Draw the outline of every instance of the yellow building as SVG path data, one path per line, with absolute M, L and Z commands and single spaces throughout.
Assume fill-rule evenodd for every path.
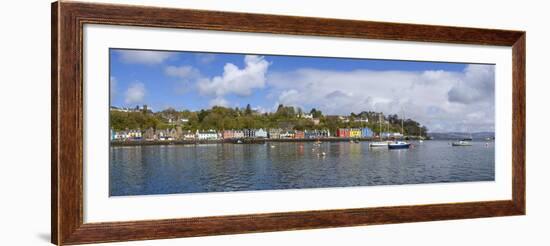
M 350 138 L 360 138 L 361 136 L 361 129 L 356 128 L 352 128 L 350 131 Z

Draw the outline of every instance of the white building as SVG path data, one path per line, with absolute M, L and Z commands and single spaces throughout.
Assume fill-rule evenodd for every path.
M 360 118 L 358 119 L 354 119 L 354 122 L 366 123 L 370 122 L 368 120 L 368 118 Z
M 257 129 L 255 132 L 255 137 L 258 138 L 267 138 L 268 134 L 267 131 L 266 131 L 263 129 Z
M 136 130 L 130 130 L 128 133 L 128 138 L 133 139 L 141 139 L 142 137 L 142 133 L 140 129 Z
M 114 139 L 117 140 L 124 140 L 128 138 L 128 133 L 125 131 L 116 131 L 114 134 Z
M 240 138 L 244 138 L 244 132 L 241 130 L 235 130 L 233 136 L 233 138 L 237 138 L 236 139 Z
M 183 139 L 186 140 L 195 140 L 196 136 L 195 134 L 190 131 L 186 132 L 183 135 Z
M 196 136 L 197 139 L 200 140 L 217 140 L 218 138 L 218 134 L 217 132 L 213 130 L 208 130 L 210 131 L 197 131 Z
M 349 117 L 345 116 L 338 116 L 338 118 L 341 122 L 348 123 L 349 121 Z
M 161 130 L 157 131 L 157 139 L 163 141 L 170 141 L 174 140 L 172 136 L 170 134 L 169 130 L 165 129 L 167 130 Z

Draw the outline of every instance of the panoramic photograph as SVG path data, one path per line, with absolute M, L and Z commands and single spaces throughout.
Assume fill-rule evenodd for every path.
M 111 48 L 109 52 L 110 89 L 109 116 L 109 196 L 123 196 L 325 188 L 491 181 L 495 181 L 495 65 L 459 63 L 278 55 L 122 49 Z

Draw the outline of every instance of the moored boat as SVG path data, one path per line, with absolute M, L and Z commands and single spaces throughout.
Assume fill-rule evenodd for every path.
M 389 149 L 409 149 L 409 148 L 411 144 L 406 142 L 400 141 L 394 141 L 396 142 L 388 143 L 387 145 Z
M 408 148 L 412 145 L 411 144 L 403 141 L 394 141 L 396 142 L 391 142 L 387 145 L 389 149 L 410 149 Z M 405 136 L 404 128 L 403 123 L 404 116 L 401 120 L 401 136 Z
M 462 139 L 464 140 L 457 141 L 452 143 L 452 146 L 472 146 L 472 145 L 471 141 L 467 139 Z

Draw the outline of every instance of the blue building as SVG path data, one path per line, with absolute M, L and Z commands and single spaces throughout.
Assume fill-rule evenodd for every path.
M 369 138 L 373 137 L 374 133 L 373 132 L 370 128 L 362 128 L 361 131 L 361 137 L 365 138 Z
M 314 130 L 305 130 L 304 132 L 304 136 L 306 139 L 310 139 L 318 137 L 317 136 L 316 131 Z

